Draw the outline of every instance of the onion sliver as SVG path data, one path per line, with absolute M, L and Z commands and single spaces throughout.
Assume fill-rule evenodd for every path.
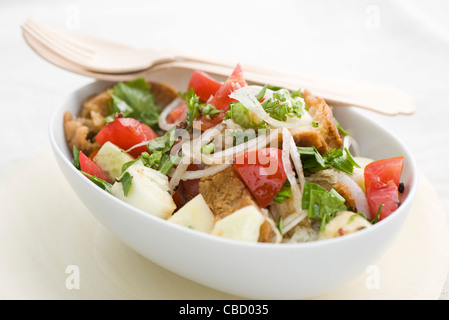
M 302 163 L 301 160 L 297 147 L 291 134 L 288 130 L 284 130 L 283 133 L 283 139 L 286 139 L 289 145 L 290 153 L 297 175 L 298 175 L 299 185 L 301 192 L 301 194 L 304 188 L 305 180 Z
M 361 188 L 352 178 L 345 174 L 346 173 L 339 172 L 337 178 L 337 179 L 348 187 L 355 201 L 355 205 L 357 209 L 358 212 L 362 212 L 368 216 L 369 218 L 370 212 L 368 202 L 366 196 L 364 192 Z
M 296 212 L 292 214 L 291 214 L 284 219 L 283 222 L 282 230 L 283 234 L 284 234 L 288 232 L 301 222 L 306 216 L 306 213 L 304 212 Z
M 302 196 L 300 188 L 296 180 L 295 174 L 292 167 L 290 159 L 291 149 L 291 145 L 288 138 L 291 137 L 290 133 L 287 128 L 283 128 L 282 158 L 285 173 L 286 173 L 288 181 L 290 182 L 292 195 L 292 199 L 295 211 L 295 212 L 285 218 L 292 221 L 294 223 L 286 223 L 286 229 L 284 224 L 283 229 L 283 233 L 287 232 L 299 223 L 306 217 L 307 213 L 302 209 L 301 204 L 302 200 Z
M 214 153 L 210 155 L 206 155 L 201 153 L 199 145 L 197 144 L 195 149 L 191 150 L 192 145 L 187 144 L 183 145 L 182 151 L 184 155 L 188 156 L 192 159 L 197 161 L 200 163 L 204 163 L 209 165 L 231 163 L 234 157 L 246 152 L 266 147 L 269 144 L 273 141 L 278 139 L 278 130 L 273 129 L 269 131 L 269 135 L 263 135 L 233 147 Z
M 360 154 L 360 152 L 358 144 L 356 140 L 351 136 L 348 135 L 343 138 L 343 146 L 344 150 L 345 148 L 350 152 L 351 152 L 353 156 L 359 156 Z M 352 147 L 352 152 L 351 150 Z
M 184 180 L 188 180 L 199 179 L 205 177 L 210 176 L 222 171 L 231 166 L 230 164 L 220 164 L 222 165 L 217 165 L 211 166 L 202 170 L 192 171 L 186 171 L 182 174 L 181 179 Z
M 179 163 L 173 173 L 169 182 L 169 187 L 171 191 L 172 195 L 174 193 L 175 189 L 178 185 L 181 180 L 181 178 L 184 173 L 187 169 L 190 164 L 189 158 L 184 156 L 180 159 Z
M 135 145 L 134 145 L 128 149 L 126 150 L 124 151 L 128 153 L 130 152 L 130 151 L 134 149 L 142 146 L 146 146 L 151 140 L 147 140 L 149 141 L 144 141 Z
M 167 118 L 171 111 L 175 109 L 181 104 L 183 100 L 179 98 L 176 98 L 167 106 L 163 109 L 159 116 L 158 120 L 158 124 L 161 129 L 167 131 L 178 124 L 182 121 L 181 119 L 173 123 L 169 124 L 167 122 Z

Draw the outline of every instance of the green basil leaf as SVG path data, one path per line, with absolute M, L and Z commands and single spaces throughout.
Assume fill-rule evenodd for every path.
M 81 171 L 80 172 L 82 173 L 86 176 L 95 184 L 104 190 L 110 193 L 111 192 L 112 184 L 111 184 L 106 181 L 91 175 L 85 172 Z
M 108 117 L 106 117 L 106 121 L 111 121 L 116 113 L 122 113 L 126 117 L 131 117 L 140 121 L 148 125 L 154 129 L 158 129 L 158 118 L 161 111 L 160 107 L 155 104 L 154 96 L 151 92 L 148 84 L 144 78 L 140 78 L 126 82 L 120 82 L 115 85 L 110 93 L 112 100 Z
M 132 185 L 132 177 L 130 173 L 129 172 L 125 172 L 120 179 L 119 182 L 122 184 L 123 190 L 125 197 L 128 196 L 129 191 Z
M 80 166 L 79 155 L 80 151 L 78 149 L 74 144 L 72 150 L 73 154 L 73 158 L 72 163 L 78 170 L 80 170 Z

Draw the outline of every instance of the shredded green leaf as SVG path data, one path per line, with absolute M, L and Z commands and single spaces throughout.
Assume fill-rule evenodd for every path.
M 315 172 L 326 169 L 331 167 L 344 172 L 351 176 L 355 167 L 361 168 L 360 167 L 353 158 L 349 151 L 345 147 L 344 152 L 340 149 L 334 149 L 321 156 L 315 147 L 297 147 L 299 153 L 300 153 L 305 175 L 309 175 Z
M 334 192 L 326 190 L 320 186 L 314 183 L 306 182 L 304 186 L 303 196 L 302 203 L 302 207 L 304 210 L 308 210 L 308 218 L 314 219 L 315 218 L 321 220 L 321 230 L 324 230 L 326 224 L 336 216 L 339 212 L 347 210 L 347 208 L 344 203 L 344 199 L 340 196 L 336 196 Z
M 385 204 L 380 204 L 377 212 L 375 218 L 370 221 L 373 225 L 374 224 L 378 222 L 380 218 L 380 214 L 382 209 L 384 205 Z
M 132 178 L 133 178 L 129 172 L 125 172 L 122 176 L 118 182 L 119 182 L 122 184 L 123 190 L 125 197 L 128 196 L 129 191 L 132 185 Z
M 79 155 L 80 151 L 78 149 L 74 144 L 73 147 L 73 158 L 72 162 L 75 167 L 79 170 L 80 170 L 80 166 Z
M 92 182 L 104 190 L 108 192 L 111 192 L 112 184 L 111 184 L 104 180 L 96 177 L 87 173 L 83 171 L 79 171 L 88 177 Z
M 194 120 L 201 114 L 200 108 L 202 106 L 199 101 L 200 101 L 199 97 L 194 92 L 193 88 L 191 88 L 184 94 L 184 98 L 186 102 L 187 108 L 187 113 L 185 121 L 187 125 L 186 130 L 189 130 L 193 125 Z
M 342 127 L 336 118 L 334 116 L 335 125 L 336 123 L 337 128 L 343 136 L 350 136 L 351 134 L 349 132 L 342 128 Z
M 158 170 L 160 166 L 163 154 L 161 151 L 154 151 L 151 155 L 146 152 L 143 152 L 140 157 L 142 161 L 143 164 L 147 167 L 152 168 Z
M 282 236 L 283 234 L 283 221 L 282 217 L 283 216 L 279 217 L 279 220 L 277 226 L 278 229 Z
M 278 90 L 273 92 L 273 98 L 267 99 L 261 104 L 265 111 L 273 118 L 280 121 L 286 121 L 288 116 L 289 118 L 296 117 L 301 118 L 304 113 L 305 109 L 305 105 L 304 101 L 300 95 L 298 95 L 296 91 L 293 97 L 288 90 L 282 89 Z
M 176 129 L 177 128 L 173 127 L 169 130 L 163 135 L 154 139 L 150 140 L 147 145 L 147 148 L 151 154 L 157 151 L 161 151 L 163 153 L 170 151 L 174 144 L 176 140 Z
M 284 202 L 287 199 L 291 198 L 292 195 L 291 190 L 291 186 L 288 180 L 284 183 L 284 184 L 281 189 L 277 194 L 273 201 L 280 204 Z
M 214 152 L 215 148 L 215 144 L 214 143 L 210 143 L 206 145 L 202 147 L 201 148 L 201 153 L 208 155 Z
M 201 112 L 202 115 L 214 115 L 225 112 L 223 110 L 219 110 L 215 108 L 212 104 L 207 104 L 205 107 L 201 108 L 200 112 Z
M 268 87 L 268 84 L 266 84 L 257 95 L 256 98 L 259 101 L 264 98 L 266 91 Z
M 238 103 L 231 103 L 229 109 L 226 113 L 226 117 L 230 119 L 235 123 L 239 125 L 243 128 L 246 129 L 261 128 L 265 127 L 264 121 L 260 120 L 259 117 L 249 110 L 241 103 L 237 102 Z
M 182 155 L 171 155 L 167 153 L 163 154 L 162 156 L 158 171 L 159 170 L 162 173 L 166 175 L 170 172 L 170 171 L 179 161 L 182 157 Z
M 230 133 L 225 135 L 233 138 L 233 146 L 237 146 L 238 145 L 246 142 L 257 137 L 257 133 L 255 130 L 249 129 L 244 131 L 239 129 L 235 129 Z
M 124 117 L 130 117 L 138 120 L 154 129 L 158 130 L 158 118 L 161 111 L 159 106 L 155 105 L 154 97 L 150 90 L 150 87 L 144 78 L 140 78 L 126 82 L 118 82 L 109 93 L 112 98 L 112 102 L 110 106 L 109 114 L 106 118 L 106 122 L 113 121 L 116 113 L 123 113 Z

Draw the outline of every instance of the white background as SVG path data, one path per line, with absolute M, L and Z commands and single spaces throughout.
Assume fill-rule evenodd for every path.
M 447 213 L 449 206 L 449 104 L 449 1 L 417 1 L 362 1 L 358 0 L 330 1 L 256 0 L 200 1 L 140 0 L 114 1 L 50 1 L 0 0 L 0 102 L 1 114 L 0 137 L 0 180 L 8 172 L 42 150 L 49 149 L 47 130 L 50 115 L 69 92 L 93 80 L 57 68 L 38 57 L 26 44 L 21 35 L 20 25 L 30 16 L 53 26 L 70 29 L 141 47 L 188 49 L 241 62 L 273 68 L 392 85 L 414 97 L 419 109 L 413 116 L 388 117 L 370 113 L 406 143 L 416 158 L 417 164 L 437 192 Z

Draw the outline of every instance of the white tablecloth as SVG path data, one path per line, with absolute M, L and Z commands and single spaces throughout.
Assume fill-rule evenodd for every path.
M 245 63 L 293 71 L 392 85 L 414 97 L 419 110 L 412 116 L 387 117 L 371 113 L 373 117 L 395 132 L 409 147 L 414 155 L 420 169 L 433 185 L 447 213 L 449 206 L 449 175 L 446 169 L 449 153 L 448 103 L 449 99 L 449 2 L 441 0 L 413 1 L 408 0 L 384 1 L 298 1 L 278 0 L 236 1 L 217 2 L 204 0 L 180 1 L 161 0 L 95 1 L 49 1 L 1 0 L 0 6 L 0 104 L 2 119 L 0 130 L 0 179 L 8 172 L 49 145 L 47 131 L 50 115 L 69 92 L 93 80 L 57 68 L 38 57 L 22 39 L 20 26 L 29 16 L 51 25 L 83 32 L 142 47 L 149 46 L 159 49 L 170 48 L 182 48 L 240 61 L 244 67 Z

